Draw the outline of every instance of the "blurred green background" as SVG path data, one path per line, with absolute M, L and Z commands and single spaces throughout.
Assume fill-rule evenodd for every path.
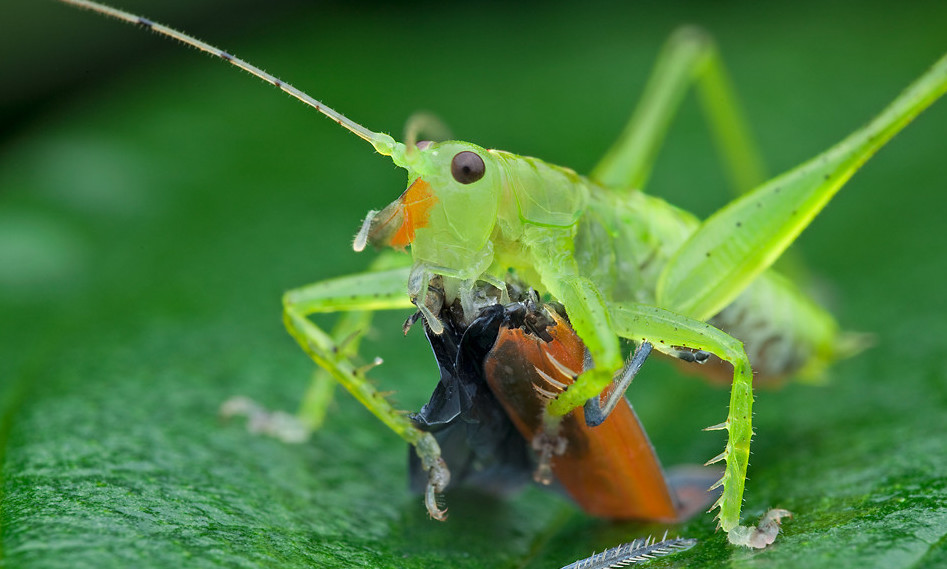
M 444 525 L 428 520 L 418 497 L 406 491 L 405 447 L 345 393 L 333 404 L 329 424 L 303 446 L 248 435 L 240 423 L 220 424 L 216 408 L 229 396 L 243 393 L 279 410 L 296 408 L 311 366 L 281 326 L 279 298 L 283 290 L 366 267 L 372 253 L 354 254 L 349 243 L 366 211 L 387 204 L 404 189 L 404 175 L 362 142 L 298 103 L 220 62 L 122 24 L 47 1 L 5 6 L 0 63 L 0 484 L 0 564 L 12 567 L 369 567 L 552 568 L 665 526 L 614 524 L 588 518 L 557 496 L 533 488 L 503 502 L 464 492 L 447 496 L 452 518 Z M 438 113 L 460 138 L 587 171 L 621 130 L 664 38 L 681 23 L 698 23 L 716 35 L 771 172 L 779 172 L 819 152 L 866 121 L 947 49 L 947 3 L 614 3 L 577 7 L 568 3 L 358 4 L 124 1 L 121 6 L 194 34 L 271 71 L 375 130 L 399 134 L 405 118 L 419 109 Z M 696 548 L 653 566 L 696 567 L 940 567 L 947 564 L 947 394 L 944 208 L 947 202 L 947 104 L 941 101 L 866 166 L 800 239 L 799 246 L 844 327 L 876 334 L 878 347 L 836 367 L 828 384 L 760 393 L 744 516 L 754 517 L 775 505 L 797 513 L 775 546 L 759 552 L 731 549 L 706 515 L 670 531 L 702 540 Z M 652 361 L 630 394 L 665 464 L 699 463 L 718 453 L 723 438 L 698 429 L 723 420 L 727 395 Z M 726 201 L 728 191 L 696 103 L 687 99 L 648 189 L 704 216 Z M 403 338 L 400 314 L 382 316 L 362 353 L 386 359 L 374 376 L 403 409 L 418 409 L 437 381 L 436 369 L 418 329 Z

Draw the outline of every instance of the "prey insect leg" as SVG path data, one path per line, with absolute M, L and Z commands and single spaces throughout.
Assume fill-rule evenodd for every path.
M 591 398 L 585 403 L 584 410 L 586 424 L 590 427 L 595 427 L 603 423 L 624 396 L 632 381 L 636 377 L 642 366 L 653 350 L 653 345 L 646 340 L 639 343 L 615 379 L 603 403 L 600 396 Z M 689 351 L 685 350 L 673 350 L 666 353 L 686 362 L 702 364 L 709 359 L 711 353 L 704 350 Z
M 606 403 L 602 404 L 600 396 L 591 397 L 585 404 L 584 409 L 586 424 L 590 427 L 600 426 L 614 409 L 622 398 L 633 380 L 652 351 L 653 345 L 646 340 L 640 342 L 612 384 L 611 390 L 605 398 Z

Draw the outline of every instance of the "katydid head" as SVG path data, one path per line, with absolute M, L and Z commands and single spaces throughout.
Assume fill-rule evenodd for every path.
M 438 142 L 421 141 L 408 153 L 403 145 L 391 154 L 393 161 L 408 170 L 408 187 L 400 197 L 382 210 L 369 212 L 354 242 L 355 251 L 361 251 L 368 242 L 376 247 L 387 246 L 403 249 L 410 244 L 415 262 L 464 272 L 488 262 L 492 256 L 488 243 L 496 223 L 500 197 L 500 169 L 494 156 L 481 147 L 469 143 L 456 141 Z

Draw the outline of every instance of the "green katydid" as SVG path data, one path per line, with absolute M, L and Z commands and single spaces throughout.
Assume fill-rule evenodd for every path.
M 140 17 L 84 0 L 60 0 L 151 29 L 222 58 L 312 106 L 367 142 L 409 173 L 407 189 L 393 204 L 366 217 L 353 246 L 358 251 L 367 246 L 410 248 L 411 256 L 381 255 L 367 273 L 338 278 L 290 291 L 283 298 L 287 329 L 321 368 L 305 401 L 302 421 L 317 426 L 331 393 L 327 386 L 336 380 L 416 450 L 429 476 L 425 503 L 434 518 L 444 517 L 434 498 L 449 479 L 436 441 L 386 401 L 352 360 L 373 311 L 416 307 L 432 330 L 442 327 L 427 293 L 436 278 L 448 303 L 456 298 L 468 316 L 477 312 L 477 288 L 484 283 L 503 289 L 511 278 L 561 302 L 595 364 L 545 409 L 544 424 L 552 437 L 561 418 L 605 392 L 624 365 L 619 338 L 649 345 L 675 358 L 688 351 L 710 352 L 733 367 L 729 417 L 714 428 L 729 433 L 725 450 L 710 462 L 726 461 L 717 518 L 733 544 L 758 544 L 756 530 L 739 525 L 751 434 L 752 367 L 769 377 L 822 367 L 857 350 L 857 339 L 841 332 L 835 320 L 769 267 L 860 166 L 886 142 L 947 90 L 947 57 L 942 58 L 867 125 L 822 154 L 777 177 L 763 183 L 715 46 L 704 34 L 688 29 L 673 36 L 664 50 L 640 104 L 618 142 L 588 177 L 538 160 L 459 141 L 415 143 L 414 127 L 403 144 L 366 128 L 267 73 L 212 46 Z M 750 190 L 703 222 L 687 212 L 640 192 L 681 95 L 694 85 L 698 89 L 738 186 Z M 330 333 L 318 328 L 307 316 L 327 312 L 346 312 Z

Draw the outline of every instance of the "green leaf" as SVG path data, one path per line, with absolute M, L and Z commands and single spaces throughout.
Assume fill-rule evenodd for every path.
M 279 299 L 283 290 L 366 267 L 371 253 L 354 254 L 350 242 L 367 210 L 385 205 L 405 188 L 403 176 L 359 140 L 293 101 L 214 60 L 85 13 L 53 5 L 41 9 L 94 38 L 121 37 L 115 50 L 131 54 L 134 65 L 24 109 L 4 138 L 0 167 L 0 565 L 12 567 L 206 567 L 555 568 L 634 537 L 665 532 L 700 539 L 696 548 L 651 564 L 666 567 L 939 567 L 947 563 L 947 367 L 943 360 L 947 313 L 942 290 L 945 268 L 943 132 L 947 131 L 947 105 L 935 105 L 873 159 L 799 241 L 844 327 L 876 334 L 877 347 L 835 367 L 826 385 L 797 385 L 758 394 L 745 512 L 748 521 L 774 506 L 795 512 L 774 546 L 763 551 L 734 550 L 706 515 L 680 526 L 616 523 L 588 518 L 561 496 L 534 488 L 502 500 L 464 491 L 446 496 L 451 518 L 443 524 L 428 520 L 420 498 L 407 491 L 405 446 L 344 393 L 331 408 L 328 424 L 306 444 L 293 446 L 247 433 L 243 424 L 216 418 L 221 401 L 245 394 L 273 409 L 295 410 L 308 380 L 311 364 L 281 327 Z M 438 112 L 458 137 L 588 171 L 619 131 L 665 36 L 680 22 L 703 24 L 715 34 L 773 171 L 780 171 L 830 146 L 870 118 L 942 53 L 943 4 L 910 7 L 795 5 L 785 15 L 758 4 L 711 6 L 645 6 L 575 9 L 564 6 L 463 6 L 436 15 L 405 7 L 296 9 L 278 25 L 256 26 L 251 37 L 188 29 L 276 73 L 370 128 L 398 134 L 403 120 L 418 108 Z M 665 464 L 700 463 L 719 452 L 723 438 L 699 429 L 724 420 L 727 394 L 652 362 L 632 388 L 632 400 Z M 650 190 L 705 216 L 729 196 L 697 104 L 689 99 L 656 164 Z M 383 316 L 362 352 L 386 360 L 373 374 L 404 409 L 419 409 L 437 381 L 436 367 L 418 330 L 401 336 L 402 314 Z M 54 57 L 56 36 L 45 53 L 26 44 L 14 56 L 21 68 L 54 71 L 96 65 L 83 42 L 71 42 Z M 23 19 L 44 42 L 44 21 Z M 155 61 L 135 56 L 147 45 L 160 54 Z

